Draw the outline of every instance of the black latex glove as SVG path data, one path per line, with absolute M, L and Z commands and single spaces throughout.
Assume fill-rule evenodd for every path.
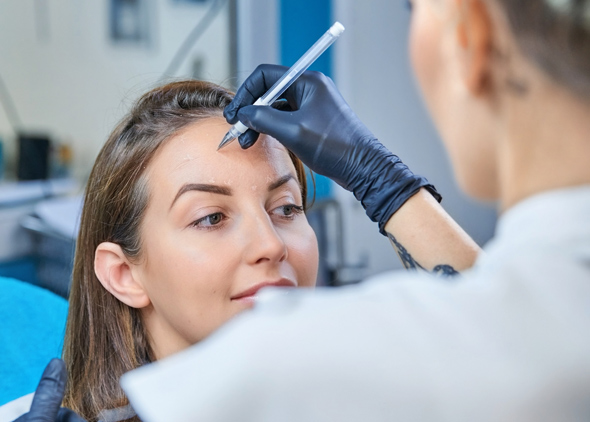
M 401 160 L 383 146 L 354 113 L 338 91 L 331 79 L 318 72 L 305 72 L 282 96 L 288 103 L 290 110 L 286 111 L 264 106 L 252 106 L 288 69 L 282 66 L 270 65 L 260 65 L 248 78 L 238 90 L 234 99 L 224 110 L 224 115 L 229 123 L 234 124 L 239 120 L 251 129 L 237 138 L 242 148 L 247 149 L 256 142 L 259 132 L 272 136 L 294 153 L 312 170 L 330 178 L 346 189 L 352 192 L 365 208 L 367 214 L 373 221 L 378 222 L 381 233 L 385 234 L 384 227 L 391 216 L 413 195 L 422 187 L 427 188 L 439 202 L 442 198 L 424 177 L 413 174 Z
M 64 395 L 67 377 L 67 373 L 65 367 L 65 363 L 60 359 L 52 359 L 47 366 L 44 371 L 35 393 L 30 410 L 29 412 L 19 417 L 13 422 L 87 422 L 68 408 L 60 408 Z

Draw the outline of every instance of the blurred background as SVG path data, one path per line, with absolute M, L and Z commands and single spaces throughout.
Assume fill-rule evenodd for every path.
M 31 282 L 66 297 L 84 184 L 96 156 L 110 131 L 137 97 L 155 85 L 168 79 L 191 77 L 210 81 L 235 89 L 259 63 L 277 63 L 289 66 L 337 19 L 347 28 L 338 41 L 311 67 L 330 75 L 354 110 L 385 145 L 404 160 L 416 172 L 427 176 L 443 195 L 443 206 L 481 246 L 492 236 L 496 217 L 493 204 L 474 203 L 457 189 L 445 151 L 421 103 L 406 54 L 410 12 L 403 1 L 379 0 L 136 0 L 2 0 L 0 8 L 0 275 Z M 379 272 L 402 267 L 387 239 L 380 235 L 353 196 L 324 178 L 316 177 L 316 202 L 309 215 L 320 242 L 322 260 L 318 284 L 334 286 L 352 283 Z

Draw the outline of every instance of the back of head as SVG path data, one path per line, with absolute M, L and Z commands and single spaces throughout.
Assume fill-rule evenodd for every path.
M 590 0 L 491 0 L 496 2 L 503 8 L 510 24 L 512 31 L 523 54 L 534 62 L 554 80 L 567 87 L 573 92 L 585 98 L 590 100 Z
M 64 358 L 68 367 L 69 379 L 64 405 L 71 408 L 88 420 L 96 420 L 100 410 L 126 405 L 127 401 L 119 385 L 119 378 L 124 373 L 154 359 L 138 310 L 123 304 L 103 288 L 94 271 L 94 256 L 97 246 L 102 242 L 118 243 L 129 259 L 141 259 L 141 245 L 140 230 L 141 218 L 147 206 L 149 196 L 145 170 L 160 145 L 177 132 L 193 122 L 209 117 L 222 115 L 222 110 L 234 98 L 232 93 L 217 85 L 198 81 L 182 81 L 159 87 L 143 95 L 128 114 L 113 131 L 97 158 L 88 181 L 77 244 L 70 298 L 70 304 L 64 348 Z

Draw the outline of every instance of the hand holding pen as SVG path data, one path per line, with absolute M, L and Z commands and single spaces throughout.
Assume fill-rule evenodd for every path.
M 285 71 L 281 77 L 263 94 L 252 103 L 256 106 L 270 106 L 289 88 L 294 81 L 298 79 L 309 66 L 341 35 L 344 30 L 344 26 L 337 21 L 327 32 L 314 43 L 292 67 Z M 226 135 L 219 145 L 218 150 L 228 144 L 236 138 L 246 132 L 248 128 L 240 121 L 236 121 L 234 125 Z
M 382 232 L 391 215 L 422 187 L 426 187 L 436 198 L 440 197 L 426 179 L 412 173 L 398 157 L 386 149 L 356 115 L 340 94 L 332 80 L 321 73 L 307 71 L 286 90 L 283 96 L 290 107 L 290 111 L 252 105 L 255 99 L 264 93 L 285 74 L 286 67 L 271 65 L 261 65 L 250 75 L 238 90 L 234 99 L 225 109 L 224 114 L 229 123 L 240 121 L 253 130 L 248 131 L 238 138 L 243 149 L 248 148 L 256 142 L 259 132 L 272 136 L 300 158 L 311 170 L 330 178 L 354 194 L 363 205 L 369 217 L 378 223 Z

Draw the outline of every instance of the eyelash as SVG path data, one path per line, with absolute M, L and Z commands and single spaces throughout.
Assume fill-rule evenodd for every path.
M 197 229 L 210 231 L 218 229 L 222 227 L 222 222 L 228 218 L 224 214 L 220 212 L 216 212 L 203 217 L 191 223 L 191 227 L 197 228 Z M 278 217 L 285 220 L 292 220 L 298 215 L 304 213 L 304 207 L 293 204 L 286 204 L 276 208 L 271 211 L 273 213 L 278 209 L 283 209 L 283 211 L 290 209 L 292 213 L 288 215 L 282 215 Z M 212 224 L 205 226 L 200 224 L 210 219 L 215 216 L 220 216 L 221 220 L 216 224 Z
M 220 222 L 222 222 L 227 218 L 224 214 L 220 212 L 216 212 L 200 218 L 192 223 L 191 222 L 191 227 L 192 227 L 203 230 L 215 230 L 221 227 L 220 223 L 207 226 L 204 226 L 200 224 L 214 216 L 221 216 L 221 218 Z
M 303 206 L 299 206 L 294 204 L 286 204 L 275 209 L 275 210 L 281 208 L 285 209 L 288 208 L 292 209 L 292 214 L 288 215 L 284 215 L 280 217 L 286 219 L 291 220 L 295 218 L 295 216 L 302 214 L 304 210 Z

